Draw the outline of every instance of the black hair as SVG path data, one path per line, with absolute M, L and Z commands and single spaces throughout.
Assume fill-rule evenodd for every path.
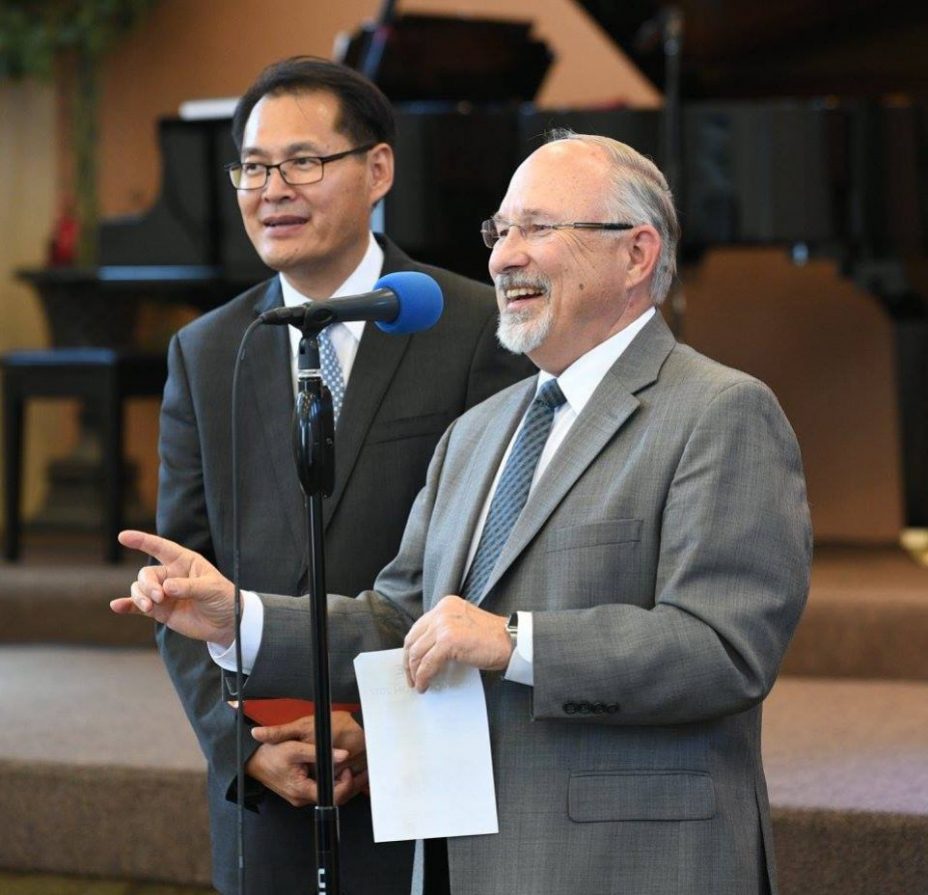
M 232 119 L 232 136 L 238 150 L 241 151 L 245 126 L 254 107 L 264 96 L 295 94 L 314 91 L 328 91 L 339 99 L 340 109 L 335 130 L 347 136 L 357 145 L 382 142 L 392 146 L 395 141 L 395 123 L 390 103 L 378 87 L 353 69 L 330 60 L 311 56 L 294 56 L 269 65 L 263 70 L 237 103 Z

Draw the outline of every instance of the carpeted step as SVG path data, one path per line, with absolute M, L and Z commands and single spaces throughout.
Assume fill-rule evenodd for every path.
M 209 883 L 210 854 L 205 792 L 205 762 L 157 654 L 149 649 L 135 649 L 4 645 L 0 649 L 0 675 L 4 720 L 0 733 L 0 868 L 200 884 Z
M 763 747 L 776 839 L 776 847 L 782 895 L 928 895 L 928 684 L 917 681 L 833 680 L 781 677 L 765 705 Z
M 784 662 L 783 673 L 793 675 L 865 678 L 900 678 L 928 680 L 928 569 L 917 564 L 900 548 L 817 547 L 812 571 L 812 582 L 808 604 Z
M 0 858 L 1 868 L 197 884 L 210 878 L 204 762 L 156 654 L 152 650 L 8 645 L 0 647 L 0 671 L 5 723 L 0 729 Z M 764 750 L 774 819 L 782 895 L 928 895 L 928 684 L 915 681 L 868 681 L 786 678 L 779 680 L 765 707 Z
M 812 587 L 808 605 L 784 664 L 783 673 L 810 676 L 928 679 L 928 569 L 919 566 L 898 548 L 818 548 L 814 561 Z M 142 559 L 129 557 L 125 565 L 112 567 L 76 559 L 73 554 L 62 559 L 49 554 L 24 564 L 0 564 L 0 642 L 21 643 L 61 642 L 124 646 L 152 646 L 153 626 L 145 620 L 116 617 L 108 610 L 108 600 L 126 592 Z
M 108 605 L 110 599 L 128 594 L 128 589 L 144 559 L 140 555 L 136 562 L 114 566 L 82 561 L 58 564 L 49 562 L 0 563 L 0 643 L 59 643 L 154 647 L 154 625 L 146 619 L 128 619 L 114 615 Z

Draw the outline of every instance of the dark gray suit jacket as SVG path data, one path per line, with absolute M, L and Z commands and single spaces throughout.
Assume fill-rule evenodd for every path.
M 540 478 L 491 573 L 483 607 L 502 616 L 521 609 L 533 612 L 534 687 L 484 675 L 500 825 L 499 835 L 453 838 L 448 845 L 452 895 L 561 895 L 567 891 L 590 895 L 759 895 L 776 890 L 770 817 L 760 751 L 761 708 L 803 607 L 808 587 L 811 533 L 798 445 L 774 397 L 763 384 L 676 344 L 659 314 L 646 325 L 602 381 Z M 329 598 L 333 695 L 348 700 L 357 692 L 351 659 L 364 650 L 397 647 L 414 619 L 448 593 L 458 593 L 476 522 L 504 451 L 535 390 L 532 382 L 514 385 L 456 420 L 437 448 L 425 487 L 414 505 L 398 557 L 359 598 Z M 296 671 L 308 661 L 308 646 L 292 634 L 305 621 L 299 602 L 266 595 L 263 638 L 245 693 L 254 697 L 292 690 Z
M 366 326 L 346 391 L 336 437 L 336 486 L 324 505 L 328 589 L 351 594 L 370 587 L 380 569 L 396 555 L 409 508 L 424 482 L 429 459 L 443 431 L 464 410 L 533 371 L 527 361 L 504 352 L 495 341 L 496 305 L 491 288 L 442 270 L 416 264 L 389 241 L 379 237 L 385 252 L 383 271 L 422 270 L 439 280 L 446 301 L 442 319 L 432 330 L 410 336 L 385 335 L 373 324 Z M 231 387 L 233 366 L 243 332 L 259 313 L 283 302 L 277 277 L 189 324 L 171 342 L 160 434 L 159 533 L 203 553 L 231 577 Z M 306 591 L 305 513 L 291 452 L 290 425 L 293 397 L 287 328 L 263 327 L 252 336 L 241 373 L 239 500 L 242 511 L 242 586 L 292 594 Z M 224 894 L 235 891 L 235 804 L 228 800 L 236 774 L 233 712 L 223 702 L 219 674 L 203 646 L 162 628 L 157 635 L 162 656 L 209 762 L 209 791 L 215 884 Z M 311 809 L 295 809 L 274 794 L 256 787 L 258 813 L 246 812 L 247 891 L 262 895 L 308 892 L 314 869 Z M 361 796 L 342 809 L 343 877 L 346 892 L 408 893 L 412 848 L 407 844 L 373 845 L 368 800 Z M 257 746 L 248 736 L 245 757 Z

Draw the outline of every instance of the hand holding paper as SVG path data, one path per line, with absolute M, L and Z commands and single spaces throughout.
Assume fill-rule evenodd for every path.
M 507 618 L 490 613 L 456 595 L 447 595 L 417 620 L 406 635 L 404 643 L 404 666 L 408 682 L 421 693 L 427 690 L 432 680 L 452 661 L 484 670 L 504 670 L 508 665 L 512 652 L 512 642 L 506 630 Z
M 433 679 L 427 693 L 419 693 L 407 683 L 402 649 L 360 654 L 354 663 L 364 714 L 374 836 L 376 842 L 438 837 L 498 833 L 498 826 L 486 704 L 479 671 L 456 663 L 446 664 L 442 672 Z

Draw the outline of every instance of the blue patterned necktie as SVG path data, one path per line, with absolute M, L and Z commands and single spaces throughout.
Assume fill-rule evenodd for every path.
M 317 340 L 320 357 L 320 366 L 322 377 L 332 396 L 334 421 L 337 423 L 344 397 L 345 385 L 341 366 L 330 337 L 331 325 L 318 332 Z
M 567 401 L 556 380 L 552 379 L 542 386 L 531 405 L 505 466 L 492 501 L 474 558 L 462 587 L 462 597 L 477 601 L 482 595 L 491 572 L 508 537 L 527 500 L 534 473 L 552 427 L 555 410 Z

